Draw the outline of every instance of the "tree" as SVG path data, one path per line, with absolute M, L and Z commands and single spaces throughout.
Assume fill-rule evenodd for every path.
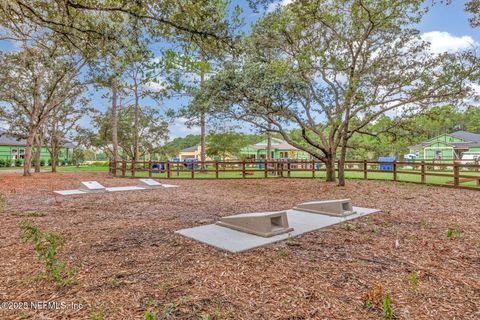
M 93 111 L 88 105 L 89 101 L 82 96 L 84 92 L 85 88 L 79 88 L 77 95 L 73 95 L 59 107 L 57 109 L 51 116 L 49 116 L 45 124 L 45 135 L 44 139 L 48 142 L 47 148 L 51 156 L 51 171 L 56 172 L 57 167 L 58 155 L 61 148 L 65 143 L 67 138 L 71 137 L 73 133 L 77 131 L 79 127 L 78 123 L 84 116 Z
M 210 156 L 219 156 L 223 161 L 229 156 L 237 155 L 239 153 L 240 149 L 248 145 L 248 140 L 244 139 L 244 135 L 236 132 L 230 131 L 217 133 L 213 132 L 209 133 L 207 141 L 208 145 L 206 149 L 206 153 Z
M 140 128 L 138 143 L 139 157 L 143 156 L 156 154 L 161 146 L 168 137 L 168 123 L 161 118 L 158 111 L 150 107 L 143 107 L 139 115 L 139 130 Z M 135 119 L 134 110 L 133 106 L 124 106 L 119 108 L 118 113 L 118 142 L 121 149 L 121 156 L 125 159 L 133 159 L 135 150 L 135 133 L 132 129 Z M 90 132 L 90 145 L 94 147 L 103 149 L 106 154 L 112 154 L 113 152 L 110 138 L 112 128 L 110 118 L 110 109 L 103 113 L 98 113 L 92 117 L 93 122 L 98 131 L 96 132 Z
M 319 1 L 297 1 L 262 18 L 254 27 L 243 58 L 226 64 L 224 70 L 210 79 L 197 100 L 201 102 L 222 105 L 220 111 L 228 117 L 249 122 L 265 130 L 272 126 L 271 132 L 279 133 L 290 144 L 309 153 L 326 164 L 328 181 L 335 181 L 335 162 L 338 156 L 338 171 L 339 185 L 344 185 L 344 169 L 349 139 L 385 113 L 401 110 L 403 114 L 447 102 L 456 102 L 467 95 L 475 64 L 465 59 L 465 55 L 446 54 L 434 55 L 429 50 L 429 44 L 421 40 L 419 33 L 413 26 L 421 20 L 423 12 L 420 8 L 422 1 L 403 1 L 323 0 Z M 289 129 L 293 126 L 301 129 L 300 139 L 293 139 Z
M 25 125 L 26 139 L 26 144 L 24 166 L 24 175 L 30 175 L 30 170 L 32 158 L 32 146 L 40 128 L 53 113 L 69 99 L 76 95 L 82 84 L 77 78 L 81 69 L 84 65 L 84 60 L 72 55 L 65 48 L 54 42 L 47 39 L 32 46 L 25 45 L 21 51 L 0 54 L 0 63 L 3 67 L 0 71 L 0 81 L 3 85 L 0 89 L 0 98 L 8 107 L 8 119 L 11 124 L 19 123 Z

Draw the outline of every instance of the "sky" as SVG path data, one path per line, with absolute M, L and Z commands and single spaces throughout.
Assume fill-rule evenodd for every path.
M 431 42 L 431 50 L 436 53 L 447 51 L 453 52 L 471 47 L 473 45 L 480 46 L 480 28 L 475 29 L 471 28 L 468 22 L 469 14 L 464 11 L 465 0 L 453 0 L 451 5 L 439 4 L 429 10 L 422 21 L 417 27 L 421 32 L 423 39 Z M 198 134 L 200 129 L 196 127 L 190 128 L 185 125 L 186 118 L 176 118 L 169 126 L 170 134 L 170 138 L 182 137 L 188 134 Z M 239 5 L 243 10 L 243 16 L 245 23 L 242 30 L 248 33 L 250 27 L 263 13 L 253 13 L 246 0 L 234 0 L 231 5 Z M 161 110 L 174 109 L 178 109 L 188 103 L 187 97 L 164 100 Z M 106 110 L 109 104 L 108 100 L 102 98 L 102 92 L 95 92 L 92 96 L 92 105 L 99 110 Z M 267 7 L 267 12 L 283 5 L 286 5 L 295 0 L 281 0 Z M 15 46 L 5 41 L 0 41 L 0 50 L 13 50 Z M 91 126 L 88 119 L 84 119 L 82 125 L 87 126 Z M 245 127 L 245 131 L 249 131 L 252 129 Z M 147 100 L 146 103 L 153 103 Z M 430 4 L 430 0 L 426 1 Z

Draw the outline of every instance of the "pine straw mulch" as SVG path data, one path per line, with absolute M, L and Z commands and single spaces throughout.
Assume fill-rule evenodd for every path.
M 378 181 L 349 181 L 345 189 L 319 180 L 272 179 L 268 180 L 171 180 L 182 187 L 144 191 L 86 195 L 65 197 L 55 196 L 53 190 L 76 188 L 81 180 L 97 180 L 107 186 L 130 185 L 136 183 L 130 179 L 112 178 L 103 173 L 76 172 L 52 174 L 44 173 L 25 178 L 18 175 L 0 174 L 0 191 L 6 195 L 8 203 L 0 222 L 0 301 L 57 301 L 81 303 L 83 308 L 79 310 L 0 310 L 0 319 L 89 319 L 102 314 L 105 319 L 141 319 L 148 310 L 156 313 L 159 318 L 186 319 L 327 319 L 378 319 L 382 317 L 381 304 L 370 310 L 364 304 L 365 294 L 377 287 L 384 294 L 390 291 L 394 313 L 398 319 L 480 319 L 480 192 Z M 239 254 L 226 253 L 174 234 L 175 230 L 211 222 L 225 215 L 246 212 L 287 209 L 301 201 L 350 197 L 356 206 L 380 208 L 382 212 L 347 223 L 307 234 L 299 238 Z M 59 288 L 50 280 L 31 282 L 32 277 L 43 269 L 31 244 L 20 241 L 19 221 L 30 218 L 43 230 L 55 230 L 67 239 L 59 257 L 79 269 L 72 287 Z M 418 276 L 418 287 L 414 287 L 409 278 L 414 271 Z M 447 228 L 453 229 L 453 237 L 447 237 Z

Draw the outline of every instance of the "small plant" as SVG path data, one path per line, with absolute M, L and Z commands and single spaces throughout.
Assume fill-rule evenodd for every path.
M 144 315 L 144 320 L 157 320 L 157 317 L 155 313 L 151 311 L 147 311 Z
M 114 287 L 115 288 L 120 286 L 121 282 L 116 274 L 114 274 L 111 278 L 111 283 L 112 287 Z
M 288 250 L 285 248 L 283 248 L 278 251 L 278 255 L 282 257 L 287 257 L 289 254 Z
M 372 310 L 380 306 L 380 304 L 383 294 L 383 290 L 381 285 L 377 284 L 375 288 L 370 290 L 368 290 L 363 294 L 362 299 L 364 302 L 365 307 L 370 310 Z
M 175 305 L 172 303 L 168 303 L 170 304 L 165 305 L 162 310 L 161 312 L 162 316 L 166 318 L 170 318 L 173 314 L 175 310 Z
M 345 230 L 349 231 L 356 230 L 357 228 L 357 223 L 355 222 L 345 222 L 344 225 Z
M 460 238 L 461 234 L 461 231 L 452 228 L 448 228 L 446 233 L 447 237 L 448 238 L 452 239 L 456 239 Z
M 390 293 L 388 293 L 384 296 L 383 301 L 383 311 L 384 319 L 387 320 L 392 320 L 396 317 L 395 316 L 391 306 L 391 297 Z
M 212 320 L 215 318 L 212 315 L 208 314 L 202 314 L 199 319 L 202 320 Z
M 418 273 L 416 271 L 412 271 L 409 275 L 408 280 L 411 287 L 415 290 L 418 288 L 419 282 Z
M 46 215 L 44 212 L 32 211 L 28 211 L 30 212 L 26 212 L 26 215 L 29 217 L 42 217 Z
M 2 193 L 0 191 L 0 213 L 3 213 L 6 207 L 7 201 L 7 200 L 6 196 Z
M 53 232 L 42 232 L 32 221 L 26 220 L 21 222 L 22 239 L 26 242 L 31 241 L 34 245 L 35 250 L 38 254 L 40 260 L 45 263 L 45 272 L 40 274 L 46 276 L 50 276 L 61 287 L 72 285 L 76 272 L 75 268 L 68 270 L 65 263 L 62 262 L 57 259 L 58 250 L 62 248 L 64 243 L 64 239 L 60 234 Z

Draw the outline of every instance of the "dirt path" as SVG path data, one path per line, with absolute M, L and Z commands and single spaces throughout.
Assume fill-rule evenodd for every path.
M 370 310 L 365 307 L 363 294 L 380 284 L 383 294 L 391 293 L 393 310 L 399 319 L 479 319 L 480 292 L 480 192 L 379 181 L 348 181 L 347 187 L 342 188 L 317 180 L 194 180 L 174 181 L 180 188 L 61 197 L 53 194 L 52 190 L 76 188 L 81 180 L 97 180 L 107 186 L 133 185 L 133 180 L 108 177 L 105 173 L 77 172 L 72 173 L 44 173 L 27 177 L 5 174 L 0 175 L 0 191 L 6 195 L 8 203 L 0 223 L 0 301 L 42 301 L 75 303 L 83 305 L 80 310 L 0 310 L 0 319 L 41 318 L 90 319 L 101 313 L 105 319 L 142 319 L 147 311 L 155 312 L 159 318 L 184 319 L 327 319 L 379 319 L 382 314 L 380 306 Z M 308 234 L 289 243 L 285 242 L 240 254 L 225 253 L 174 234 L 175 230 L 210 222 L 222 216 L 236 213 L 288 209 L 300 201 L 350 197 L 355 205 L 379 208 L 383 212 L 348 223 Z M 33 276 L 43 269 L 31 244 L 20 242 L 19 222 L 29 218 L 43 230 L 57 231 L 65 237 L 65 245 L 59 257 L 78 269 L 75 282 L 71 287 L 58 288 L 52 280 L 32 281 Z M 418 286 L 414 286 L 413 274 L 418 275 Z M 451 227 L 452 237 L 446 236 Z

